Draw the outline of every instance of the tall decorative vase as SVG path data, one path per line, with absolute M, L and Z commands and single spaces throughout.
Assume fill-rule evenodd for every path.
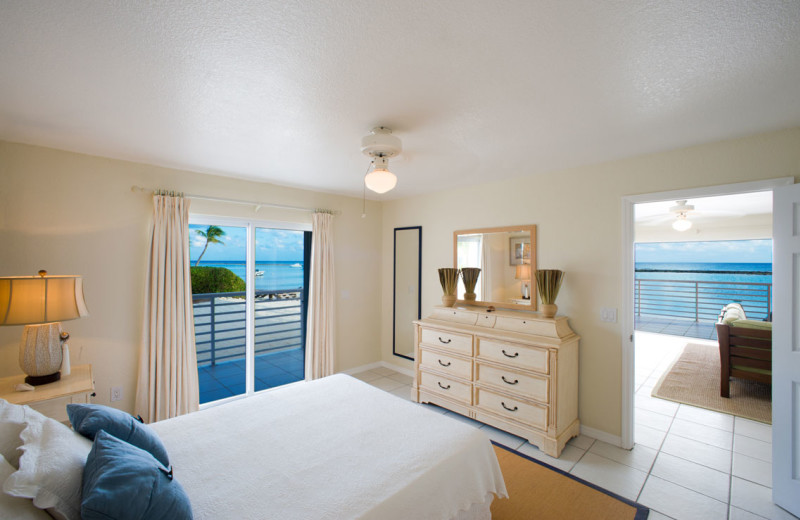
M 476 300 L 475 288 L 480 274 L 481 268 L 476 268 L 465 267 L 461 269 L 461 276 L 465 287 L 464 300 L 472 301 Z
M 548 318 L 552 318 L 556 315 L 557 307 L 555 300 L 557 296 L 564 278 L 564 272 L 559 270 L 537 270 L 535 274 L 536 276 L 537 287 L 540 297 L 542 303 L 541 310 L 543 317 Z
M 556 314 L 558 308 L 556 304 L 541 304 L 541 312 L 544 318 L 553 318 Z
M 456 268 L 440 268 L 438 270 L 440 282 L 443 290 L 442 302 L 444 306 L 451 307 L 455 305 L 457 299 L 456 294 L 460 270 Z

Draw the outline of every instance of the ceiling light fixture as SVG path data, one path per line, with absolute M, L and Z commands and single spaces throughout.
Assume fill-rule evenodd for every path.
M 370 134 L 362 138 L 361 151 L 372 158 L 373 170 L 367 173 L 364 179 L 366 187 L 372 191 L 381 194 L 389 191 L 397 185 L 397 178 L 388 168 L 388 162 L 389 158 L 399 155 L 402 150 L 401 140 L 392 134 L 390 128 L 380 126 L 372 129 Z
M 676 219 L 672 224 L 673 229 L 680 232 L 686 231 L 692 227 L 692 222 L 688 218 L 688 212 L 694 210 L 694 205 L 687 205 L 687 200 L 676 201 L 676 205 L 670 208 L 670 212 L 676 213 Z

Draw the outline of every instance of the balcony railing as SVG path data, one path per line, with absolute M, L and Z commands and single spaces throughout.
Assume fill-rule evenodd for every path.
M 221 362 L 245 358 L 246 344 L 246 329 L 245 292 L 194 294 L 193 301 L 196 349 L 198 366 L 212 366 Z M 305 344 L 305 314 L 303 302 L 303 290 L 299 288 L 295 290 L 255 291 L 255 356 L 272 351 L 301 347 Z
M 771 283 L 761 282 L 747 282 L 647 279 L 635 279 L 635 312 L 637 316 L 654 315 L 688 319 L 697 322 L 715 322 L 723 306 L 730 303 L 741 303 L 749 319 L 763 320 L 771 315 Z M 769 271 L 758 275 L 770 275 Z

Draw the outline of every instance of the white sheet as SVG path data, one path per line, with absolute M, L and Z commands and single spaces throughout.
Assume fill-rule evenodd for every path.
M 386 393 L 348 376 L 339 375 L 278 389 L 250 398 L 152 424 L 167 448 L 176 476 L 189 494 L 196 519 L 379 519 L 448 519 L 487 501 L 492 495 L 507 497 L 500 468 L 488 437 L 479 430 Z

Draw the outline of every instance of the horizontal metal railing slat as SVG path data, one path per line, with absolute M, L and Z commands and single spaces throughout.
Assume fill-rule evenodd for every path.
M 238 359 L 244 359 L 245 355 L 246 334 L 240 334 L 244 330 L 246 321 L 244 300 L 226 301 L 227 298 L 244 297 L 244 292 L 204 294 L 192 295 L 195 321 L 195 340 L 198 364 L 203 365 Z M 282 349 L 302 347 L 302 296 L 275 297 L 290 294 L 302 294 L 302 288 L 289 290 L 267 291 L 256 291 L 255 312 L 254 320 L 255 332 L 254 348 L 256 355 Z M 234 319 L 230 318 L 239 315 Z
M 696 321 L 716 322 L 722 306 L 735 302 L 742 304 L 749 318 L 762 319 L 770 315 L 771 309 L 771 284 L 764 282 L 711 281 L 689 280 L 643 279 L 637 278 L 634 283 L 634 308 L 637 316 L 650 315 L 692 319 Z M 651 270 L 636 270 L 649 273 L 668 272 L 672 271 Z M 770 272 L 751 274 L 770 275 Z M 683 273 L 692 273 L 692 271 L 679 271 Z

